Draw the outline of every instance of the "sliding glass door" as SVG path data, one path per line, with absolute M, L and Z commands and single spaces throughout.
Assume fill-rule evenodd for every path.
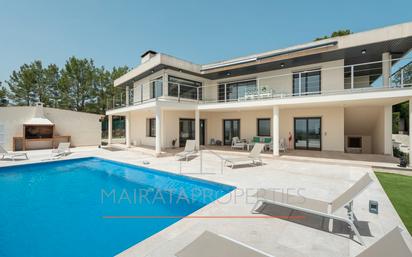
M 240 120 L 238 119 L 231 119 L 229 120 L 223 120 L 223 141 L 224 145 L 231 145 L 232 139 L 234 137 L 239 137 L 240 139 Z
M 184 147 L 186 143 L 186 140 L 194 140 L 195 138 L 195 119 L 180 119 L 179 124 L 179 145 L 180 147 Z M 205 143 L 205 120 L 201 119 L 200 122 L 200 145 L 204 145 Z
M 294 118 L 294 149 L 317 150 L 321 150 L 321 118 L 315 117 L 317 118 Z
M 318 69 L 317 71 L 313 71 L 296 73 L 293 74 L 293 95 L 303 95 L 316 94 L 320 94 L 321 88 L 321 73 Z

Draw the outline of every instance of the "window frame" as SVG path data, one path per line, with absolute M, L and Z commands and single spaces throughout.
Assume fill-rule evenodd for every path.
M 257 136 L 262 137 L 271 137 L 271 119 L 269 118 L 257 118 Z M 260 121 L 269 121 L 269 134 L 261 134 L 260 131 Z
M 156 118 L 148 118 L 146 124 L 147 128 L 146 126 L 146 136 L 149 137 L 156 137 Z
M 294 96 L 305 95 L 320 94 L 322 90 L 322 73 L 321 68 L 316 68 L 306 71 L 299 71 L 293 72 L 292 77 L 292 93 Z M 316 73 L 314 72 L 319 73 L 319 87 L 318 91 L 310 92 L 307 91 L 308 87 L 308 74 L 312 73 Z M 299 95 L 299 87 L 297 91 L 296 93 L 295 91 L 295 76 L 298 76 L 297 79 L 299 79 L 299 75 L 300 73 L 301 75 L 301 91 Z

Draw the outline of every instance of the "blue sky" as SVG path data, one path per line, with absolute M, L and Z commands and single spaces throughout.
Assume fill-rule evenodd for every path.
M 61 67 L 70 56 L 93 58 L 97 65 L 108 67 L 126 65 L 133 67 L 139 63 L 141 53 L 149 49 L 170 54 L 197 63 L 206 63 L 279 48 L 309 41 L 338 29 L 348 28 L 356 32 L 393 24 L 412 21 L 412 0 L 384 1 L 340 1 L 335 4 L 330 1 L 294 1 L 256 0 L 252 1 L 234 0 L 207 1 L 183 0 L 153 1 L 137 0 L 24 0 L 0 0 L 0 81 L 7 80 L 11 72 L 23 64 L 38 59 L 46 64 L 55 63 Z

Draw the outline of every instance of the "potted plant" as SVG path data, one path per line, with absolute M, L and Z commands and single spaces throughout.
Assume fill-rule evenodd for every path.
M 175 144 L 176 146 L 177 139 L 173 139 L 172 142 L 172 148 L 175 149 Z

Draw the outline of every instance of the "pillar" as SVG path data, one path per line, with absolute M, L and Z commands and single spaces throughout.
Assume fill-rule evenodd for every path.
M 108 115 L 108 143 L 109 145 L 112 144 L 112 115 Z
M 391 54 L 388 52 L 386 52 L 382 54 L 382 73 L 383 83 L 383 87 L 389 87 L 390 85 L 391 68 Z
M 272 128 L 272 133 L 273 151 L 273 155 L 274 157 L 279 156 L 279 106 L 273 106 Z
M 200 113 L 198 109 L 196 109 L 195 112 L 195 133 L 196 149 L 199 150 L 200 150 Z
M 161 127 L 162 111 L 160 107 L 158 105 L 156 108 L 156 120 L 155 124 L 156 128 L 155 146 L 155 150 L 156 156 L 159 156 L 161 153 L 161 134 L 162 136 L 161 129 L 162 129 Z
M 392 155 L 392 105 L 388 105 L 384 107 L 384 154 Z
M 125 116 L 125 131 L 126 143 L 126 147 L 130 147 L 131 145 L 130 125 L 131 121 L 130 120 L 130 112 L 127 112 Z

